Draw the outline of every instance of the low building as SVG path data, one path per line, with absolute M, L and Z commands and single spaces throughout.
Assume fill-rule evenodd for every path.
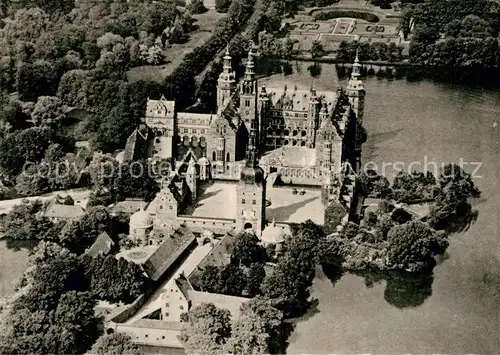
M 121 214 L 130 216 L 138 211 L 142 208 L 147 208 L 147 204 L 144 200 L 140 199 L 126 199 L 125 201 L 121 201 L 109 206 L 109 210 L 111 215 L 115 216 Z
M 106 232 L 101 232 L 103 233 L 100 233 L 96 240 L 85 252 L 87 255 L 91 257 L 95 257 L 99 255 L 108 255 L 112 249 L 115 245 L 115 243 L 111 238 Z
M 184 256 L 190 252 L 193 247 L 197 245 L 196 236 L 186 227 L 180 226 L 171 233 L 166 235 L 164 241 L 154 253 L 147 259 L 143 265 L 144 270 L 153 281 L 157 281 L 162 278 L 171 274 L 171 272 Z
M 67 205 L 58 203 L 57 198 L 53 198 L 49 203 L 45 209 L 42 213 L 42 216 L 47 218 L 54 222 L 61 221 L 66 221 L 80 218 L 85 214 L 85 210 L 81 206 L 77 205 Z

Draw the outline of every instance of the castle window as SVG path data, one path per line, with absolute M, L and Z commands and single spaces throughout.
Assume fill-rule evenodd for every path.
M 229 162 L 230 162 L 230 153 L 228 152 L 226 156 L 226 161 Z
M 245 199 L 240 200 L 243 201 L 240 203 L 245 204 L 246 200 L 245 202 Z
M 163 205 L 161 205 L 159 207 L 161 211 L 163 209 Z
M 256 204 L 256 200 L 252 200 L 252 204 L 255 205 Z
M 248 100 L 245 100 L 245 106 L 248 107 L 250 106 L 250 100 L 246 99 Z
M 183 131 L 183 133 L 188 133 L 189 132 L 188 128 L 184 128 Z
M 302 130 L 301 134 L 303 137 L 306 136 L 307 132 L 304 130 Z
M 201 134 L 205 134 L 205 129 L 201 129 L 200 132 Z
M 295 113 L 295 117 L 299 117 L 299 114 L 297 113 Z
M 166 302 L 165 307 L 169 307 L 169 303 L 167 303 Z
M 215 161 L 216 159 L 216 154 L 214 150 L 212 153 L 212 160 Z M 213 168 L 215 169 L 215 164 Z
M 162 336 L 162 339 L 165 339 L 165 336 Z
M 171 211 L 172 209 L 173 211 L 173 206 L 172 205 L 169 206 Z

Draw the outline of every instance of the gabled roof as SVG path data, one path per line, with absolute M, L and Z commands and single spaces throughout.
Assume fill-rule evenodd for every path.
M 111 212 L 112 213 L 119 213 L 132 214 L 140 210 L 143 205 L 146 209 L 147 204 L 148 205 L 144 200 L 138 199 L 126 199 L 125 201 L 121 201 L 115 204 L 110 206 Z
M 214 247 L 197 266 L 190 275 L 187 275 L 189 280 L 195 279 L 198 274 L 207 266 L 224 266 L 230 263 L 230 258 L 237 235 L 235 231 L 233 230 L 227 233 Z
M 56 199 L 53 199 L 47 206 L 42 216 L 49 218 L 68 219 L 75 219 L 80 217 L 84 215 L 85 213 L 84 209 L 78 205 L 65 205 L 57 203 Z
M 114 242 L 106 232 L 102 232 L 97 238 L 90 248 L 87 249 L 85 253 L 91 257 L 96 257 L 96 256 L 101 254 L 103 255 L 107 255 L 111 250 L 115 244 Z
M 146 261 L 143 265 L 144 270 L 152 280 L 157 281 L 172 265 L 182 253 L 194 243 L 196 242 L 196 236 L 186 227 L 180 226 L 179 228 L 175 229 L 173 233 L 166 237 L 164 242 L 159 247 Z
M 175 111 L 175 101 L 166 100 L 163 95 L 159 100 L 148 99 L 147 104 L 146 112 L 146 116 L 153 117 L 162 117 L 164 112 L 166 116 L 173 116 Z M 158 114 L 157 111 L 161 111 L 163 113 Z

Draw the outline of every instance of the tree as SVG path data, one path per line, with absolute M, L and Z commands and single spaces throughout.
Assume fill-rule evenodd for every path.
M 210 355 L 224 352 L 223 348 L 231 334 L 230 313 L 227 309 L 218 309 L 212 304 L 203 303 L 199 306 L 193 308 L 186 313 L 185 320 L 186 326 L 180 331 L 179 339 L 184 345 L 186 353 L 191 354 Z
M 470 212 L 471 208 L 469 201 L 468 203 L 469 198 L 478 198 L 480 195 L 480 191 L 475 185 L 470 174 L 466 173 L 460 166 L 454 164 L 450 164 L 444 167 L 439 180 L 439 191 L 434 204 L 431 208 L 430 217 L 431 224 L 437 228 L 443 228 L 451 221 Z
M 207 10 L 203 3 L 203 0 L 192 0 L 190 5 L 188 7 L 189 11 L 193 14 L 201 14 L 206 12 Z
M 35 248 L 30 251 L 29 260 L 29 264 L 35 266 L 40 266 L 48 262 L 52 259 L 58 257 L 66 257 L 70 254 L 69 250 L 62 247 L 58 244 L 50 241 L 40 241 Z
M 390 185 L 388 179 L 380 175 L 374 170 L 367 170 L 360 173 L 359 178 L 360 184 L 364 194 L 368 197 L 379 198 L 384 198 L 388 196 L 390 192 Z
M 89 292 L 79 292 L 71 291 L 62 295 L 55 312 L 55 316 L 54 327 L 56 332 L 60 334 L 60 341 L 58 349 L 58 353 L 65 354 L 82 354 L 89 350 L 92 345 L 98 337 L 102 320 L 96 317 L 94 309 L 96 302 Z
M 325 252 L 322 249 L 324 245 L 325 237 L 323 230 L 308 219 L 293 231 L 293 236 L 285 241 L 282 255 L 272 273 L 264 279 L 262 290 L 265 296 L 273 300 L 275 306 L 284 313 L 285 317 L 292 317 L 302 315 L 308 308 L 309 288 L 314 277 L 316 264 L 317 265 Z
M 324 56 L 326 53 L 321 42 L 318 40 L 316 40 L 312 42 L 311 51 L 311 56 L 313 60 L 315 60 Z
M 48 219 L 38 216 L 39 212 L 43 210 L 43 203 L 39 200 L 31 201 L 23 200 L 21 204 L 15 205 L 7 215 L 4 222 L 5 230 L 5 235 L 7 238 L 18 239 L 30 239 L 32 240 L 37 239 L 42 240 L 47 238 L 48 231 L 50 231 L 52 224 Z
M 31 114 L 31 117 L 34 123 L 39 126 L 55 126 L 59 125 L 61 121 L 65 120 L 67 108 L 58 97 L 54 96 L 39 96 Z
M 201 275 L 197 278 L 196 285 L 204 292 L 216 293 L 218 291 L 219 277 L 219 268 L 215 266 L 211 265 L 207 265 L 200 274 Z
M 436 233 L 428 226 L 424 222 L 418 221 L 411 221 L 402 225 L 396 225 L 389 231 L 387 239 L 389 243 L 387 254 L 387 258 L 391 264 L 397 265 L 398 269 L 407 269 L 412 271 L 416 271 L 435 266 L 434 256 L 443 252 L 448 247 L 448 242 L 442 233 Z
M 217 12 L 227 12 L 228 9 L 231 3 L 231 0 L 215 0 L 215 7 Z
M 141 353 L 136 345 L 131 341 L 131 337 L 125 334 L 121 333 L 114 333 L 110 334 L 105 334 L 99 337 L 96 342 L 92 347 L 91 354 L 102 355 L 140 355 Z
M 112 255 L 107 256 L 97 256 L 85 264 L 87 278 L 91 280 L 91 288 L 93 293 L 98 299 L 107 300 L 111 302 L 118 302 L 131 303 L 146 290 L 147 284 L 147 279 L 139 265 L 121 258 L 117 259 Z
M 236 321 L 232 329 L 231 337 L 228 340 L 225 348 L 226 352 L 233 354 L 272 354 L 285 353 L 285 349 L 282 345 L 284 339 L 282 319 L 283 319 L 283 313 L 273 307 L 270 300 L 261 297 L 257 297 L 242 305 L 240 318 Z
M 237 236 L 231 256 L 232 262 L 244 265 L 248 267 L 253 263 L 261 263 L 265 262 L 265 249 L 259 245 L 260 240 L 254 233 L 242 232 Z
M 26 63 L 24 62 L 19 65 L 16 77 L 16 86 L 19 93 L 19 98 L 24 101 L 34 101 L 40 96 L 47 96 L 54 95 L 57 89 L 58 79 L 56 69 L 52 63 L 42 60 L 32 63 Z
M 40 162 L 44 157 L 46 149 L 53 143 L 60 143 L 64 151 L 69 151 L 74 149 L 74 139 L 68 138 L 64 138 L 51 129 L 39 127 L 35 127 L 12 133 L 0 142 L 0 167 L 5 177 L 9 177 L 13 178 L 29 166 Z
M 78 259 L 74 254 L 61 253 L 46 260 L 46 262 L 36 267 L 30 275 L 32 282 L 28 292 L 23 294 L 19 298 L 15 307 L 20 309 L 23 308 L 33 312 L 38 310 L 47 311 L 51 311 L 56 309 L 62 295 L 70 291 L 77 291 L 81 292 L 88 291 L 89 287 L 89 283 Z
M 241 296 L 244 289 L 245 289 L 247 280 L 245 274 L 238 265 L 230 264 L 223 267 L 220 271 L 218 281 L 217 289 L 217 293 L 235 296 Z
M 247 284 L 246 289 L 250 297 L 253 297 L 261 293 L 260 289 L 263 281 L 266 275 L 264 267 L 262 263 L 252 263 L 248 271 L 247 278 Z

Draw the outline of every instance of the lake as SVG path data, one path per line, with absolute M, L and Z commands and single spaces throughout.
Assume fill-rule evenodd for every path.
M 20 278 L 23 274 L 27 265 L 29 251 L 38 243 L 34 241 L 14 240 L 0 239 L 0 300 L 14 292 L 12 282 Z
M 500 173 L 500 91 L 488 90 L 464 85 L 460 86 L 428 81 L 411 82 L 370 77 L 365 79 L 366 94 L 364 125 L 368 132 L 368 141 L 363 147 L 363 163 L 370 161 L 380 167 L 382 163 L 405 162 L 460 162 L 481 163 L 475 182 L 484 195 L 472 207 L 478 211 L 478 218 L 465 231 L 450 235 L 450 246 L 430 278 L 411 280 L 396 276 L 372 275 L 363 277 L 351 274 L 331 275 L 331 270 L 318 270 L 311 292 L 316 301 L 310 312 L 296 323 L 296 329 L 289 340 L 288 353 L 498 353 L 500 349 L 500 247 L 499 239 Z M 309 87 L 314 80 L 317 89 L 335 89 L 339 82 L 345 85 L 345 81 L 338 81 L 334 65 L 322 65 L 320 78 L 312 79 L 304 62 L 294 65 L 294 74 L 286 77 L 278 75 L 265 79 L 270 85 L 281 85 Z M 464 168 L 471 173 L 478 164 L 464 164 Z M 386 171 L 392 175 L 390 166 Z
M 497 185 L 500 180 L 500 92 L 467 86 L 455 86 L 428 81 L 410 82 L 403 80 L 389 80 L 372 77 L 365 79 L 366 99 L 364 124 L 370 136 L 363 149 L 363 162 L 372 161 L 377 164 L 400 161 L 405 163 L 431 161 L 437 162 L 464 161 L 482 163 L 475 181 L 484 196 L 473 205 L 479 212 L 477 220 L 465 231 L 450 236 L 450 247 L 430 278 L 412 280 L 398 275 L 360 275 L 346 274 L 339 277 L 331 270 L 319 268 L 311 292 L 317 301 L 309 314 L 297 321 L 295 330 L 290 339 L 289 353 L 498 353 L 500 349 L 500 263 L 499 222 L 500 190 Z M 0 240 L 0 298 L 12 292 L 11 281 L 23 274 L 29 249 L 19 245 L 20 249 L 8 248 L 5 240 Z M 276 83 L 309 87 L 313 81 L 306 69 L 306 63 L 300 63 L 301 71 L 288 77 L 274 76 L 266 80 Z M 338 81 L 334 66 L 322 65 L 322 76 L 314 80 L 318 89 L 335 89 Z M 473 165 L 465 165 L 466 170 L 473 169 Z

